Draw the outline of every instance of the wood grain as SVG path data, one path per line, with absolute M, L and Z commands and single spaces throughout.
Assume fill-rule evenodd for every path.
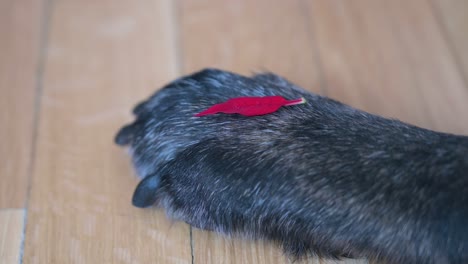
M 2 141 L 0 149 L 0 208 L 24 208 L 30 166 L 31 162 L 32 140 L 33 136 L 36 86 L 36 72 L 37 68 L 42 16 L 42 0 L 28 0 L 24 1 L 6 0 L 0 2 L 0 123 L 0 137 Z
M 419 90 L 413 88 L 411 72 L 401 62 L 404 58 L 392 29 L 392 25 L 388 19 L 380 1 L 359 1 L 309 1 L 308 11 L 311 25 L 315 25 L 315 31 L 317 36 L 318 48 L 321 55 L 325 82 L 328 88 L 328 96 L 344 102 L 358 108 L 374 113 L 391 117 L 397 117 L 409 122 L 421 125 L 429 124 L 429 118 L 423 104 L 417 102 L 420 98 Z
M 23 236 L 24 218 L 24 209 L 2 209 L 0 212 L 0 263 L 5 264 L 15 263 L 19 263 L 20 255 L 20 248 L 21 240 Z
M 230 1 L 204 0 L 202 1 L 179 1 L 179 18 L 182 61 L 181 61 L 183 73 L 187 73 L 207 67 L 216 67 L 242 74 L 250 75 L 255 72 L 270 71 L 286 76 L 290 79 L 308 89 L 317 92 L 321 91 L 320 69 L 317 64 L 318 56 L 315 51 L 313 37 L 307 24 L 302 1 L 296 1 L 267 0 L 255 1 Z
M 431 120 L 430 128 L 445 132 L 464 134 L 468 134 L 468 95 L 468 88 L 464 82 L 463 76 L 459 70 L 448 45 L 444 38 L 442 30 L 438 25 L 432 9 L 427 0 L 410 1 L 398 0 L 396 1 L 383 1 L 390 18 L 395 28 L 396 36 L 400 41 L 402 48 L 401 52 L 405 56 L 401 63 L 406 64 L 410 67 L 415 85 L 415 89 L 419 89 L 421 96 Z
M 440 25 L 446 34 L 445 36 L 446 40 L 452 49 L 452 55 L 454 59 L 458 64 L 462 73 L 464 74 L 465 80 L 465 86 L 467 86 L 468 78 L 468 11 L 468 1 L 458 0 L 445 0 L 443 1 L 431 0 L 435 14 L 438 18 Z
M 222 264 L 241 263 L 289 263 L 280 250 L 276 250 L 274 246 L 266 242 L 260 241 L 254 241 L 230 238 L 227 238 L 215 233 L 193 229 L 194 259 L 194 263 L 218 263 Z
M 27 225 L 24 258 L 25 263 L 191 263 L 189 228 L 185 224 L 169 222 L 161 211 L 135 209 L 130 203 L 132 193 L 137 181 L 133 175 L 129 159 L 124 150 L 116 147 L 113 142 L 113 138 L 119 127 L 130 120 L 131 107 L 166 82 L 176 77 L 176 72 L 171 1 L 146 1 L 136 5 L 130 1 L 55 1 L 51 13 L 50 36 L 45 64 L 44 83 L 35 163 Z
M 209 243 L 208 247 L 204 247 L 195 245 L 194 249 L 195 263 L 217 263 L 222 264 L 241 263 L 245 264 L 252 263 L 264 263 L 266 264 L 273 263 L 326 264 L 362 264 L 368 262 L 364 260 L 344 259 L 346 260 L 335 260 L 311 258 L 301 261 L 293 261 L 284 256 L 282 251 L 273 248 L 277 246 L 265 241 L 256 241 L 228 238 L 212 232 L 195 230 L 198 231 L 195 243 L 198 242 L 205 246 Z M 198 252 L 198 250 L 202 250 L 202 252 Z
M 399 119 L 421 126 L 456 133 L 467 133 L 466 117 L 467 109 L 468 91 L 465 87 L 461 76 L 432 14 L 430 7 L 426 1 L 379 1 L 367 0 L 349 1 L 335 0 L 333 1 L 310 1 L 309 14 L 316 28 L 319 52 L 321 56 L 329 96 L 370 112 Z

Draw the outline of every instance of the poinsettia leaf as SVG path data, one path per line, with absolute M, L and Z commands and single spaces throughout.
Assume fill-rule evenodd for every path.
M 246 116 L 253 116 L 264 115 L 272 113 L 276 111 L 283 106 L 289 106 L 293 105 L 302 104 L 306 102 L 304 98 L 301 98 L 293 100 L 288 100 L 280 96 L 268 96 L 264 97 L 241 97 L 229 99 L 228 101 L 218 104 L 216 104 L 209 108 L 195 115 L 197 117 L 215 114 L 219 113 L 234 114 L 240 114 Z

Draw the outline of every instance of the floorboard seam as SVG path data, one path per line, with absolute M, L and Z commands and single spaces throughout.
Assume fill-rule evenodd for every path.
M 33 175 L 37 148 L 37 142 L 40 119 L 41 99 L 43 92 L 43 88 L 44 72 L 47 49 L 49 38 L 49 33 L 53 2 L 53 0 L 45 0 L 43 4 L 40 28 L 40 34 L 38 59 L 36 69 L 35 97 L 34 106 L 31 148 L 30 159 L 28 166 L 28 176 L 26 197 L 24 209 L 24 214 L 22 235 L 20 249 L 19 263 L 23 263 L 24 251 L 26 236 L 26 232 L 30 199 L 32 184 L 32 173 Z

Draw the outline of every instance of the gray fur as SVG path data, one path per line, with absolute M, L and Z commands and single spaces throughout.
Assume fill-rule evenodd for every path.
M 134 108 L 137 120 L 122 129 L 115 138 L 119 145 L 130 145 L 133 161 L 138 173 L 144 179 L 137 188 L 133 200 L 134 206 L 145 207 L 155 204 L 164 208 L 169 216 L 186 222 L 199 228 L 213 230 L 230 235 L 241 234 L 256 239 L 267 239 L 277 242 L 294 257 L 317 255 L 328 257 L 363 257 L 395 263 L 468 263 L 468 137 L 439 133 L 366 113 L 333 100 L 310 93 L 273 74 L 260 74 L 250 78 L 219 70 L 208 69 L 174 81 Z M 285 107 L 272 114 L 253 117 L 220 114 L 202 117 L 192 116 L 213 105 L 239 96 L 264 96 L 280 95 L 288 99 L 306 98 L 307 104 Z

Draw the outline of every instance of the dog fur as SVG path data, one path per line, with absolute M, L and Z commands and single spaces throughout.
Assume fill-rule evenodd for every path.
M 143 179 L 135 190 L 133 204 L 138 207 L 158 206 L 164 208 L 170 217 L 184 221 L 198 228 L 212 230 L 230 235 L 243 235 L 255 239 L 265 239 L 277 242 L 294 258 L 312 255 L 335 258 L 346 257 L 363 257 L 391 263 L 468 263 L 468 137 L 439 133 L 361 111 L 331 99 L 307 92 L 275 74 L 268 73 L 247 77 L 215 69 L 206 69 L 170 83 L 133 109 L 137 120 L 119 130 L 115 140 L 118 145 L 129 145 L 135 168 Z M 214 105 L 235 97 L 280 95 L 288 99 L 306 98 L 307 104 L 284 107 L 272 114 L 252 117 L 220 114 L 198 118 L 193 115 Z

